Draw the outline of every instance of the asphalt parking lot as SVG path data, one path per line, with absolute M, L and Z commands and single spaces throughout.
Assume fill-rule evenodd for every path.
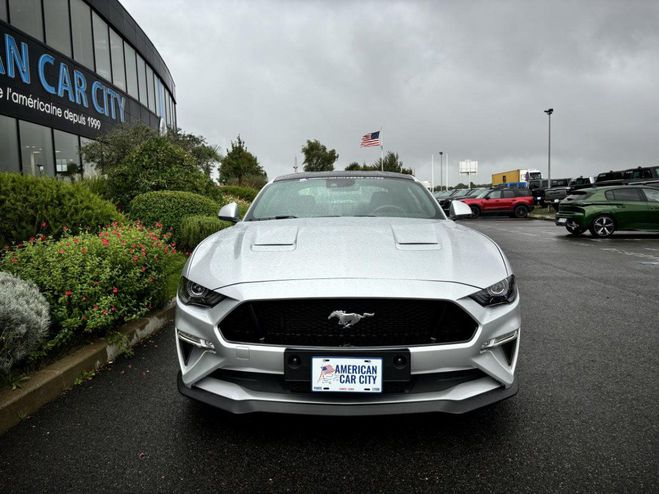
M 136 349 L 132 359 L 123 359 L 50 404 L 0 438 L 0 492 L 179 491 L 470 491 L 659 492 L 658 372 L 659 234 L 618 234 L 611 239 L 573 238 L 550 222 L 487 218 L 464 222 L 495 239 L 506 252 L 519 278 L 524 320 L 519 367 L 520 391 L 513 399 L 461 416 L 435 414 L 371 418 L 334 418 L 255 415 L 234 417 L 182 398 L 175 389 L 177 366 L 171 327 Z

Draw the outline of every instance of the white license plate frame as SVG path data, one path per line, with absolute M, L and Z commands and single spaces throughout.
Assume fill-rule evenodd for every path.
M 365 393 L 382 393 L 383 359 L 378 357 L 338 356 L 316 356 L 311 358 L 311 392 Z

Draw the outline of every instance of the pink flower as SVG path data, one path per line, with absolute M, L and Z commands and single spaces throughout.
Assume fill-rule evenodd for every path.
M 71 290 L 67 290 L 65 293 L 66 298 L 67 297 L 71 297 L 73 292 Z
M 107 239 L 103 238 L 102 241 L 103 246 L 107 247 L 108 245 L 109 247 L 109 241 Z
M 117 287 L 113 287 L 113 290 L 112 290 L 115 295 L 118 294 L 118 290 L 119 291 Z
M 46 228 L 48 225 L 48 223 L 44 221 L 44 222 L 41 223 L 41 228 Z

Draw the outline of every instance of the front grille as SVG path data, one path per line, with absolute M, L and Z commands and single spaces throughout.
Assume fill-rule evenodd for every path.
M 456 304 L 444 301 L 407 299 L 295 299 L 244 302 L 222 320 L 219 327 L 225 339 L 235 342 L 293 346 L 323 346 L 332 347 L 355 346 L 398 346 L 444 344 L 469 341 L 477 329 L 477 323 Z M 340 327 L 338 318 L 327 319 L 335 311 L 360 314 L 370 313 L 374 316 L 363 318 L 352 327 Z

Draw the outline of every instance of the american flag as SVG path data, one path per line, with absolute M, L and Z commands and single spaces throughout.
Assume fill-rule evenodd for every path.
M 319 378 L 319 380 L 323 379 L 324 377 L 328 377 L 332 375 L 333 374 L 335 370 L 331 364 L 323 364 L 321 368 L 321 372 Z
M 361 140 L 361 147 L 370 147 L 381 146 L 380 131 L 377 131 L 364 135 Z

